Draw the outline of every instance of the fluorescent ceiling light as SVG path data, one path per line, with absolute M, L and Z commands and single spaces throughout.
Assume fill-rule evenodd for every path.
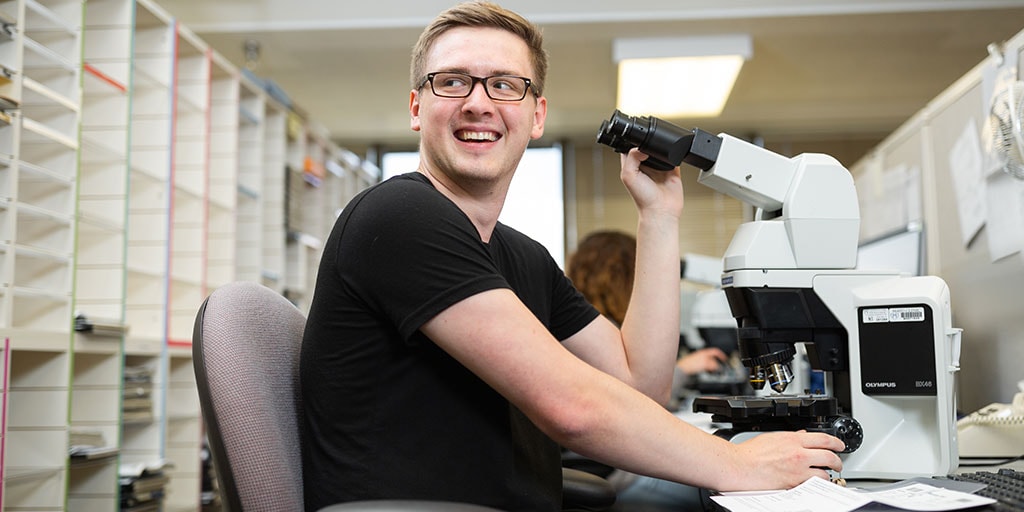
M 613 59 L 619 64 L 617 108 L 630 115 L 652 115 L 664 117 L 711 117 L 719 115 L 723 108 L 744 61 L 752 55 L 751 37 L 747 35 L 729 35 L 702 37 L 619 39 L 613 42 Z

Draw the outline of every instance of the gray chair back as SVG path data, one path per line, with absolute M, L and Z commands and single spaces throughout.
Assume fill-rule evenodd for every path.
M 305 316 L 282 295 L 260 284 L 249 282 L 235 282 L 213 291 L 198 311 L 193 332 L 193 361 L 202 412 L 224 507 L 227 512 L 246 511 L 303 511 L 302 473 L 299 420 L 302 412 L 298 379 L 298 360 L 305 323 Z

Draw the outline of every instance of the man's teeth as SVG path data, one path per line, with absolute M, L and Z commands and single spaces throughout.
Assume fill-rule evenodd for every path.
M 492 132 L 479 132 L 461 131 L 459 135 L 460 140 L 467 141 L 493 141 L 497 140 L 497 135 Z

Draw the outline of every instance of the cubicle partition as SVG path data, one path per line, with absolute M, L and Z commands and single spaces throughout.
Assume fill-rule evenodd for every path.
M 1005 42 L 994 41 L 989 56 L 950 86 L 851 168 L 857 183 L 862 213 L 861 241 L 908 226 L 919 226 L 924 230 L 926 273 L 944 278 L 950 288 L 954 327 L 964 328 L 958 387 L 960 411 L 967 413 L 993 402 L 1010 402 L 1024 376 L 1024 234 L 1024 183 L 1000 169 L 996 150 L 992 149 L 990 114 L 993 97 L 1023 76 L 1019 56 L 1024 50 L 1024 31 Z

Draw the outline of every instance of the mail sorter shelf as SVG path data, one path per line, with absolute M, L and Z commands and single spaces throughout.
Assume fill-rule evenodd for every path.
M 195 312 L 205 297 L 206 227 L 207 207 L 209 203 L 208 184 L 210 61 L 207 48 L 180 25 L 178 29 L 175 86 L 175 113 L 173 145 L 173 183 L 171 212 L 172 216 L 170 239 L 170 291 L 167 311 L 168 321 L 168 340 L 173 343 L 190 343 Z
M 131 105 L 129 163 L 128 226 L 126 262 L 125 323 L 131 327 L 126 342 L 126 354 L 159 354 L 166 337 L 166 303 L 168 291 L 167 275 L 169 262 L 170 211 L 172 190 L 171 149 L 173 111 L 171 98 L 173 82 L 173 25 L 154 6 L 137 2 L 132 49 L 133 86 L 129 89 Z M 159 442 L 153 439 L 150 451 L 158 451 Z
M 92 354 L 76 350 L 73 361 L 69 453 L 69 471 L 67 497 L 69 510 L 115 510 L 118 502 L 118 457 L 120 450 L 121 354 L 119 350 L 108 353 Z
M 285 179 L 286 121 L 287 115 L 281 106 L 268 103 L 265 119 L 266 123 L 264 133 L 263 156 L 264 161 L 261 202 L 263 212 L 262 235 L 262 262 L 261 277 L 263 284 L 279 292 L 283 292 L 285 285 L 286 251 L 285 206 Z
M 164 449 L 165 457 L 175 465 L 167 470 L 171 478 L 168 487 L 167 505 L 169 509 L 197 509 L 200 492 L 201 446 L 202 430 L 199 409 L 198 395 L 190 353 L 186 351 L 172 354 L 168 359 L 167 407 L 167 426 Z
M 264 214 L 262 206 L 263 188 L 263 171 L 264 167 L 263 146 L 265 135 L 265 101 L 261 94 L 245 80 L 240 80 L 239 86 L 238 135 L 238 164 L 236 206 L 236 235 L 235 244 L 236 256 L 235 275 L 237 280 L 260 282 L 263 265 L 263 256 L 262 247 Z
M 125 79 L 119 61 L 109 59 L 96 64 L 95 71 L 86 73 L 84 79 L 78 203 L 75 287 L 75 314 L 123 325 L 125 275 L 126 213 L 128 197 L 128 94 L 121 84 Z M 111 345 L 111 340 L 98 339 L 92 336 L 79 336 L 84 342 Z M 89 32 L 84 38 L 89 41 Z
M 116 510 L 119 505 L 119 459 L 121 452 L 121 428 L 125 319 L 126 260 L 129 156 L 129 122 L 130 110 L 131 2 L 126 0 L 90 0 L 84 13 L 81 130 L 80 135 L 74 309 L 76 320 L 72 381 L 67 509 L 86 511 Z
M 33 508 L 44 510 L 60 510 L 63 505 L 63 488 L 66 481 L 67 441 L 68 432 L 67 415 L 69 400 L 69 374 L 70 354 L 66 351 L 38 351 L 17 349 L 10 352 L 6 446 L 4 454 L 4 505 L 6 509 Z

